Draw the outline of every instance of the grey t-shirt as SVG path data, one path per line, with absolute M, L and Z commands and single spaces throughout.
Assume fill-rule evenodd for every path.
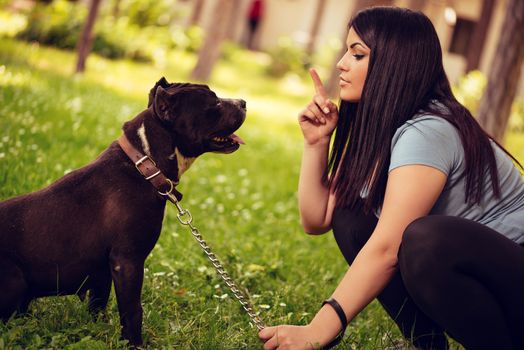
M 434 115 L 417 115 L 397 129 L 392 140 L 391 149 L 391 157 L 389 171 L 404 165 L 422 164 L 436 168 L 448 176 L 444 189 L 431 210 L 429 215 L 447 215 L 456 216 L 476 221 L 493 229 L 519 244 L 524 243 L 524 179 L 511 160 L 496 144 L 492 143 L 496 159 L 501 192 L 501 198 L 496 198 L 493 192 L 489 175 L 484 180 L 481 203 L 476 205 L 467 204 L 465 200 L 465 176 L 463 176 L 465 165 L 464 152 L 458 132 L 454 126 L 444 119 Z

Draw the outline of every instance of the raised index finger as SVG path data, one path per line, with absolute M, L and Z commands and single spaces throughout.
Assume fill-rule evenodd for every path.
M 324 87 L 322 82 L 318 74 L 314 68 L 311 68 L 309 71 L 311 77 L 313 81 L 316 92 L 322 96 L 322 97 L 327 98 L 327 94 Z

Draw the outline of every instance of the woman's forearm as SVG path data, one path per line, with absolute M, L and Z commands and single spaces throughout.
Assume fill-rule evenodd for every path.
M 327 213 L 329 197 L 329 190 L 326 184 L 322 182 L 322 177 L 327 166 L 329 147 L 329 139 L 325 142 L 320 142 L 314 145 L 310 145 L 305 142 L 300 173 L 298 192 L 299 207 L 302 224 L 306 232 L 315 234 L 327 232 L 330 228 L 330 222 Z
M 386 252 L 369 246 L 365 246 L 360 252 L 332 295 L 340 304 L 343 308 L 349 322 L 379 294 L 390 281 L 397 269 L 397 259 Z
M 396 259 L 386 252 L 372 247 L 364 247 L 358 255 L 335 290 L 332 296 L 340 304 L 346 315 L 348 323 L 378 295 L 390 281 L 396 271 Z M 340 322 L 334 310 L 328 305 L 324 305 L 312 321 L 310 325 L 315 329 L 320 338 L 319 340 L 324 343 L 334 338 L 340 330 Z

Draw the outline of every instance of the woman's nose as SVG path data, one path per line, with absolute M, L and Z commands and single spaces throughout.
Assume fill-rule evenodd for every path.
M 336 68 L 342 71 L 347 71 L 348 69 L 346 64 L 345 63 L 346 54 L 344 54 L 337 63 L 336 66 Z

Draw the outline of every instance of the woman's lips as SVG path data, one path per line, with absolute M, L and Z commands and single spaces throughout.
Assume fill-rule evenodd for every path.
M 340 78 L 339 84 L 342 86 L 350 84 L 351 83 L 340 76 L 339 78 Z

